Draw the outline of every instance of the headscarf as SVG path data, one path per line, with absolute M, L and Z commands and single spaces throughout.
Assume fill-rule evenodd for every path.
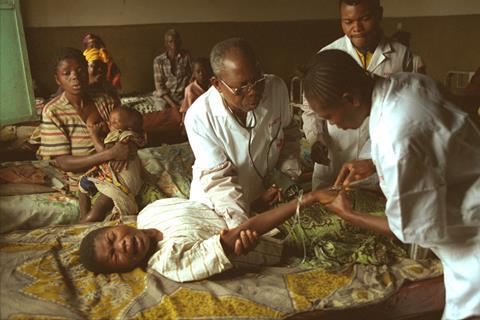
M 106 49 L 102 48 L 99 49 L 95 48 L 91 48 L 84 50 L 83 54 L 88 62 L 91 62 L 96 60 L 100 60 L 105 63 L 108 63 L 110 59 Z

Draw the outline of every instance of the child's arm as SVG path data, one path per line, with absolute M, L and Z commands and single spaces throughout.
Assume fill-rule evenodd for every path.
M 241 235 L 241 231 L 247 231 L 247 234 L 244 233 L 243 237 L 249 237 L 248 230 L 259 235 L 266 233 L 286 220 L 295 214 L 297 206 L 298 200 L 294 199 L 288 203 L 272 209 L 268 211 L 250 218 L 246 221 L 233 229 L 222 231 L 221 236 L 221 241 L 226 252 L 233 252 L 236 254 L 240 254 L 245 253 L 252 249 L 250 238 L 244 242 Z M 309 206 L 317 202 L 325 204 L 332 202 L 335 198 L 338 192 L 325 189 L 321 189 L 304 195 L 301 202 L 301 207 Z M 247 249 L 243 244 L 243 250 L 241 245 L 236 244 L 237 240 L 247 243 Z
M 97 153 L 101 152 L 105 150 L 105 146 L 103 142 L 105 129 L 105 123 L 103 122 L 98 122 L 100 123 L 88 124 L 87 125 L 87 129 L 89 133 Z

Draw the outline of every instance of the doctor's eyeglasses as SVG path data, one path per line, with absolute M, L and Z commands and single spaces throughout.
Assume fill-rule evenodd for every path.
M 253 82 L 254 83 L 247 84 L 237 88 L 233 88 L 229 86 L 226 82 L 219 78 L 218 79 L 221 83 L 225 85 L 235 96 L 243 97 L 246 93 L 253 89 L 258 87 L 259 85 L 263 85 L 265 80 L 265 75 L 263 75 L 258 79 Z

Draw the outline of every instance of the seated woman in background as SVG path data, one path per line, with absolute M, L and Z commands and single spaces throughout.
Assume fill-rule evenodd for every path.
M 166 51 L 161 54 L 154 59 L 153 64 L 155 88 L 154 95 L 156 107 L 161 110 L 171 107 L 176 108 L 178 111 L 184 97 L 184 92 L 187 85 L 191 79 L 191 58 L 189 53 L 182 49 L 182 43 L 180 35 L 175 29 L 170 29 L 165 32 L 164 39 L 164 43 Z
M 182 104 L 180 108 L 180 112 L 182 113 L 182 122 L 187 111 L 196 99 L 205 92 L 207 91 L 210 86 L 210 78 L 214 75 L 208 59 L 206 58 L 198 58 L 193 60 L 192 65 L 193 72 L 192 76 L 193 80 L 185 89 L 185 96 Z
M 115 100 L 116 104 L 120 104 L 120 102 L 116 88 L 107 80 L 107 65 L 103 61 L 101 57 L 101 50 L 96 48 L 91 48 L 84 50 L 83 54 L 88 62 L 88 69 L 89 93 L 94 94 L 106 94 L 110 96 Z
M 120 142 L 115 144 L 112 148 L 95 154 L 94 144 L 87 129 L 86 122 L 88 117 L 93 113 L 98 112 L 103 121 L 107 121 L 111 111 L 116 105 L 114 100 L 107 95 L 90 96 L 87 92 L 88 82 L 87 63 L 81 51 L 71 48 L 64 48 L 59 51 L 56 59 L 54 76 L 57 83 L 63 90 L 61 94 L 47 103 L 42 112 L 42 122 L 37 132 L 31 139 L 41 144 L 36 154 L 43 159 L 53 159 L 56 166 L 67 173 L 69 177 L 69 191 L 78 191 L 78 179 L 81 174 L 96 165 L 113 160 L 118 160 L 114 171 L 120 171 L 125 165 L 130 152 L 128 145 Z
M 103 41 L 100 37 L 94 34 L 89 33 L 84 36 L 82 41 L 84 50 L 92 48 L 100 49 L 100 55 L 102 60 L 106 66 L 106 80 L 112 84 L 112 86 L 119 90 L 121 89 L 121 78 L 120 71 L 113 59 L 109 54 L 106 49 L 105 43 Z

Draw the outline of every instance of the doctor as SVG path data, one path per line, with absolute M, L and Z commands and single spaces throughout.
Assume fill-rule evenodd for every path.
M 381 22 L 383 15 L 383 9 L 380 5 L 379 0 L 339 0 L 339 6 L 342 28 L 345 35 L 320 50 L 336 49 L 344 51 L 351 55 L 355 60 L 366 72 L 384 77 L 400 72 L 413 70 L 412 55 L 407 47 L 399 43 L 386 39 L 381 28 Z M 368 133 L 368 119 L 357 129 L 342 130 L 322 121 L 308 106 L 304 104 L 303 123 L 303 129 L 308 140 L 312 146 L 312 157 L 316 160 L 312 182 L 314 189 L 330 185 L 334 182 L 334 178 L 342 168 L 344 163 L 356 159 L 369 159 L 356 162 L 354 167 L 358 171 L 366 170 L 373 171 L 373 166 L 370 160 L 370 145 Z M 326 159 L 326 151 L 330 161 L 323 161 L 320 159 Z
M 359 128 L 368 116 L 373 161 L 380 180 L 380 186 L 387 199 L 386 218 L 372 216 L 353 210 L 343 191 L 328 208 L 344 219 L 358 226 L 396 237 L 406 243 L 415 243 L 431 249 L 442 261 L 446 291 L 446 305 L 443 319 L 462 319 L 480 315 L 480 130 L 467 115 L 446 99 L 438 85 L 431 79 L 423 75 L 400 73 L 389 78 L 371 79 L 350 56 L 342 51 L 330 50 L 318 53 L 304 78 L 305 95 L 312 109 L 322 118 L 343 129 Z
M 257 198 L 264 192 L 267 185 L 268 176 L 275 167 L 292 177 L 300 175 L 299 152 L 299 142 L 300 132 L 293 122 L 289 102 L 287 87 L 281 79 L 273 75 L 264 74 L 251 46 L 243 39 L 233 38 L 217 43 L 212 50 L 210 58 L 214 75 L 211 88 L 196 100 L 186 114 L 185 125 L 190 144 L 195 156 L 190 196 L 191 199 L 205 204 L 224 217 L 228 227 L 232 228 L 247 220 L 251 211 L 251 206 L 258 202 Z

